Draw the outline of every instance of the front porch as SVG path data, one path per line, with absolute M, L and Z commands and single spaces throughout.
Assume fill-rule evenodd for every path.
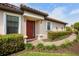
M 23 27 L 21 28 L 25 27 L 26 28 L 22 29 L 22 31 L 24 34 L 25 35 L 29 37 L 26 39 L 38 39 L 39 40 L 44 38 L 44 35 L 48 35 L 46 33 L 46 29 L 45 31 L 46 27 L 45 28 L 46 24 L 44 23 L 46 23 L 44 19 L 44 16 L 39 14 L 29 12 L 28 10 L 28 12 L 26 11 L 25 10 L 23 15 L 24 21 L 23 20 L 24 24 L 22 25 Z
M 40 19 L 32 17 L 25 16 L 24 18 L 26 23 L 26 35 L 28 36 L 27 40 L 30 41 L 36 40 L 36 39 L 40 40 L 40 36 L 42 38 L 41 34 L 42 36 L 42 30 L 41 32 L 42 27 L 42 23 L 43 19 Z

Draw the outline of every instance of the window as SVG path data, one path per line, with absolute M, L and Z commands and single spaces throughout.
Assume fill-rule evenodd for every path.
M 18 33 L 19 23 L 19 17 L 16 16 L 6 15 L 6 30 L 7 28 L 6 32 L 7 34 Z
M 50 30 L 50 27 L 51 23 L 49 21 L 47 24 L 47 30 Z
M 58 27 L 55 28 L 58 29 Z

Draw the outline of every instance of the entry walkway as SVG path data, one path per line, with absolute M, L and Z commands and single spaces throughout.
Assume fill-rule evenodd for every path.
M 36 45 L 40 43 L 44 44 L 45 46 L 48 45 L 53 45 L 53 44 L 57 46 L 59 46 L 65 42 L 67 41 L 71 42 L 75 40 L 76 38 L 76 34 L 71 34 L 70 36 L 64 39 L 58 41 L 50 42 L 45 42 L 41 40 L 36 40 L 29 43 L 33 43 L 31 44 Z

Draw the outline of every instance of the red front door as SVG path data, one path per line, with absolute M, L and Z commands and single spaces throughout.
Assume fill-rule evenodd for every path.
M 35 21 L 33 21 L 27 20 L 26 24 L 27 26 L 27 30 L 26 28 L 27 32 L 28 39 L 35 38 Z

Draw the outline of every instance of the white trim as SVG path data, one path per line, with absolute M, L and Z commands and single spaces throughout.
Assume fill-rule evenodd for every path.
M 33 13 L 26 11 L 25 10 L 23 16 L 26 16 L 36 18 L 36 20 L 40 20 L 38 19 L 43 20 L 44 20 L 44 16 L 43 16 Z
M 6 15 L 16 16 L 19 17 L 19 24 L 18 33 L 21 34 L 21 15 L 17 15 L 17 14 L 4 12 L 3 16 L 4 22 L 3 20 L 4 27 L 3 25 L 4 30 L 4 34 L 6 34 Z
M 4 33 L 2 34 L 6 34 L 6 14 L 5 16 L 6 13 L 4 11 L 3 16 L 3 27 Z
M 21 34 L 21 17 L 19 17 L 19 26 L 18 33 Z

